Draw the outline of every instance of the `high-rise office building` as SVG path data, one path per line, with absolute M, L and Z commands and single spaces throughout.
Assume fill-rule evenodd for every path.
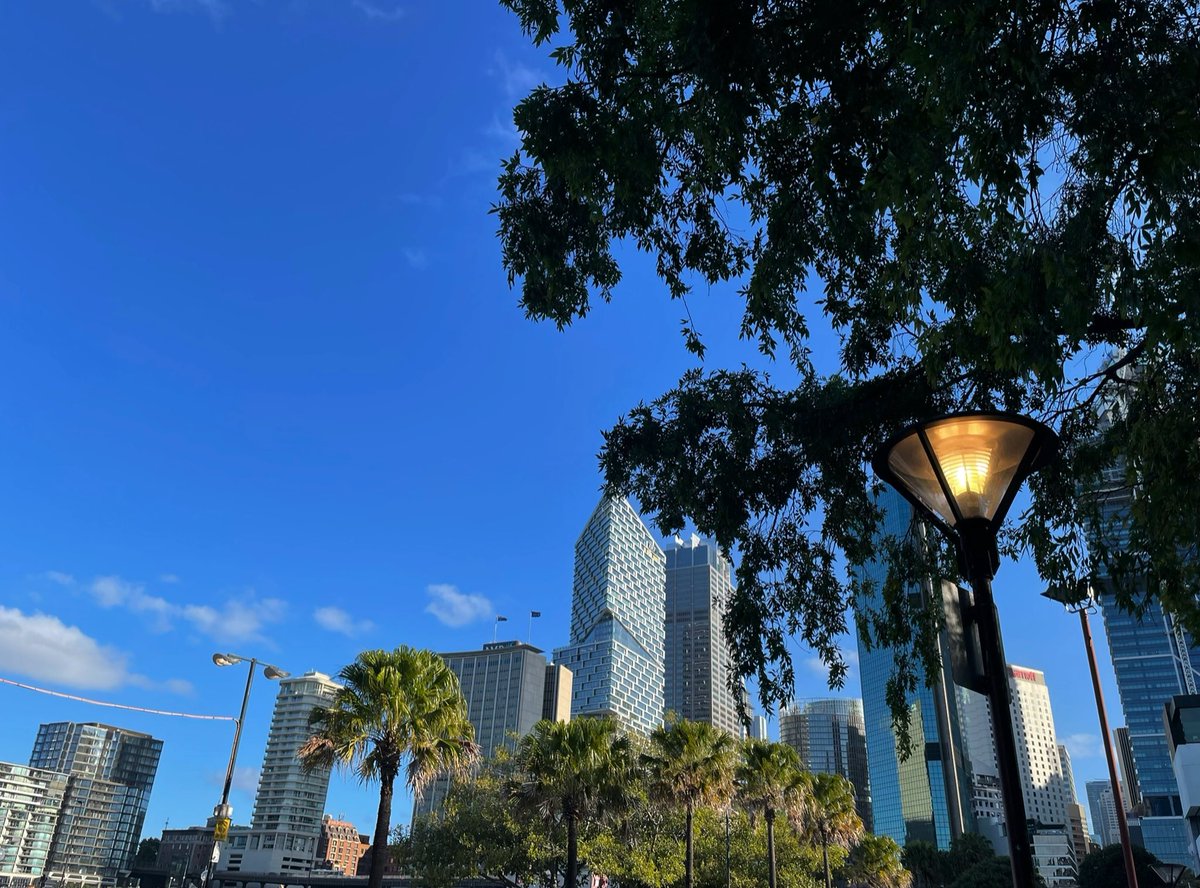
M 1103 614 L 1106 634 L 1129 739 L 1138 790 L 1126 785 L 1130 795 L 1140 795 L 1140 832 L 1145 848 L 1165 862 L 1191 866 L 1194 860 L 1171 759 L 1163 719 L 1163 708 L 1173 696 L 1198 693 L 1197 671 L 1200 667 L 1200 652 L 1180 622 L 1164 611 L 1157 597 L 1146 592 L 1146 578 L 1138 578 L 1131 593 L 1140 606 L 1138 615 L 1120 609 L 1112 579 L 1102 571 L 1094 585 Z M 1117 462 L 1103 472 L 1096 495 L 1101 515 L 1100 540 L 1118 552 L 1129 543 L 1136 479 L 1131 478 L 1124 465 Z M 1112 423 L 1124 409 L 1119 397 L 1101 405 L 1100 425 Z M 1136 385 L 1138 370 L 1129 365 L 1121 370 L 1121 376 Z M 1133 776 L 1126 772 L 1127 785 Z
M 162 741 L 146 734 L 98 723 L 60 722 L 40 725 L 30 762 L 30 767 L 67 774 L 69 778 L 47 865 L 47 873 L 73 873 L 113 878 L 132 867 L 163 745 Z
M 666 548 L 665 699 L 665 710 L 687 720 L 707 722 L 739 738 L 743 732 L 739 711 L 741 683 L 735 681 L 732 659 L 724 631 L 723 620 L 727 604 L 733 593 L 730 562 L 717 547 L 693 534 L 688 541 L 676 538 L 674 545 Z
M 25 888 L 39 882 L 47 868 L 51 845 L 67 789 L 69 777 L 63 773 L 35 768 L 19 764 L 0 762 L 0 883 L 15 888 Z
M 1085 789 L 1088 799 L 1091 822 L 1094 834 L 1099 838 L 1101 845 L 1106 846 L 1118 844 L 1120 840 L 1118 816 L 1124 816 L 1117 811 L 1110 780 L 1094 780 L 1086 782 Z
M 871 796 L 868 772 L 865 727 L 861 700 L 838 698 L 800 701 L 782 710 L 779 717 L 780 740 L 796 750 L 805 769 L 811 772 L 837 774 L 849 780 L 855 791 L 856 809 L 867 831 L 872 832 Z
M 754 739 L 768 741 L 769 739 L 767 718 L 759 713 L 751 716 L 747 734 L 750 739 Z
M 1086 813 L 1079 800 L 1069 752 L 1065 745 L 1060 743 L 1057 747 L 1065 786 L 1066 800 L 1067 825 L 1075 855 L 1076 861 L 1081 862 L 1089 849 L 1088 827 Z
M 903 846 L 913 840 L 925 840 L 947 850 L 953 837 L 974 828 L 970 799 L 970 776 L 965 759 L 954 686 L 949 671 L 950 658 L 943 638 L 942 673 L 931 687 L 922 684 L 907 697 L 913 754 L 902 760 L 892 722 L 892 712 L 887 697 L 887 682 L 893 671 L 894 651 L 878 646 L 867 649 L 859 637 L 859 661 L 875 834 L 887 835 Z M 898 493 L 887 488 L 877 500 L 883 514 L 882 534 L 904 539 L 914 527 L 912 506 Z M 858 612 L 882 607 L 882 589 L 887 572 L 887 563 L 880 559 L 862 567 L 859 578 L 871 581 L 874 591 L 855 603 Z M 926 597 L 938 586 L 928 583 L 908 591 L 911 596 Z
M 558 663 L 549 663 L 546 667 L 542 715 L 542 719 L 553 721 L 569 721 L 573 684 L 573 675 L 567 667 Z
M 326 674 L 310 671 L 300 676 L 283 679 L 280 683 L 261 771 L 250 828 L 230 832 L 229 840 L 222 847 L 217 869 L 226 871 L 280 874 L 310 872 L 313 866 L 327 796 L 330 770 L 321 768 L 306 771 L 296 755 L 310 735 L 309 718 L 315 707 L 328 707 L 340 686 Z
M 517 641 L 486 643 L 481 650 L 445 653 L 439 654 L 457 677 L 467 706 L 468 717 L 475 729 L 475 739 L 484 758 L 490 758 L 500 747 L 512 747 L 513 737 L 525 736 L 543 717 L 546 704 L 547 661 L 540 649 Z M 450 789 L 451 777 L 443 776 L 434 780 L 414 801 L 414 818 L 428 815 L 440 807 Z M 553 675 L 560 684 L 570 685 L 570 672 L 556 663 L 559 668 Z
M 573 672 L 572 717 L 588 715 L 611 715 L 632 731 L 648 734 L 662 723 L 664 702 L 665 608 L 665 556 L 654 537 L 626 499 L 605 497 L 597 505 L 576 543 L 572 607 L 569 644 L 554 651 L 554 660 Z
M 1117 727 L 1113 732 L 1114 748 L 1119 766 L 1119 777 L 1121 781 L 1123 802 L 1128 810 L 1137 809 L 1141 802 L 1141 795 L 1128 727 Z

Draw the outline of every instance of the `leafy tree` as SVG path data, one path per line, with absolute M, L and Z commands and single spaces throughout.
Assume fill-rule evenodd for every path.
M 952 841 L 950 850 L 945 856 L 946 863 L 944 870 L 951 875 L 964 872 L 977 864 L 990 861 L 997 856 L 991 842 L 981 834 L 967 833 L 955 837 Z
M 870 560 L 877 519 L 865 465 L 878 442 L 911 421 L 962 408 L 1004 408 L 1038 416 L 1058 429 L 1064 458 L 1031 481 L 1033 507 L 1010 522 L 1005 551 L 1030 547 L 1042 578 L 1061 590 L 1104 568 L 1124 608 L 1137 610 L 1152 594 L 1200 636 L 1200 511 L 1200 186 L 1200 19 L 1193 4 L 1168 0 L 915 3 L 909 0 L 822 5 L 749 0 L 503 0 L 536 44 L 552 45 L 560 85 L 538 87 L 514 109 L 522 145 L 503 166 L 497 212 L 504 265 L 528 316 L 565 327 L 614 295 L 622 273 L 620 243 L 653 255 L 666 292 L 682 302 L 684 345 L 703 358 L 698 288 L 736 289 L 743 306 L 739 332 L 776 364 L 783 385 L 755 368 L 690 370 L 673 390 L 631 412 L 606 433 L 601 460 L 610 491 L 634 493 L 666 533 L 688 520 L 741 558 L 728 627 L 740 673 L 756 675 L 764 698 L 787 701 L 794 676 L 786 639 L 797 633 L 827 661 L 835 685 L 846 675 L 837 641 L 863 580 L 841 568 Z M 908 600 L 901 582 L 887 583 L 884 611 L 858 615 L 871 643 L 901 647 L 891 695 L 898 700 L 936 660 L 937 610 Z M 1098 498 L 1079 490 L 1121 491 L 1127 500 L 1128 534 L 1109 534 Z M 820 332 L 839 344 L 837 359 L 822 363 L 811 337 Z M 1097 428 L 1096 408 L 1120 402 L 1105 428 Z
M 912 874 L 902 866 L 900 847 L 890 837 L 864 834 L 852 848 L 840 875 L 849 888 L 909 888 L 913 880 Z
M 837 774 L 813 773 L 807 775 L 807 801 L 802 810 L 801 821 L 806 832 L 820 844 L 822 854 L 825 888 L 832 888 L 833 883 L 829 852 L 831 846 L 847 849 L 863 836 L 864 826 L 856 810 L 854 788 L 847 779 Z
M 541 721 L 521 742 L 518 752 L 519 771 L 508 787 L 509 796 L 520 810 L 536 814 L 549 828 L 561 821 L 566 833 L 565 885 L 569 888 L 579 885 L 579 836 L 581 827 L 614 814 L 622 807 L 631 778 L 631 743 L 614 720 L 606 718 L 580 718 L 567 722 Z
M 720 807 L 728 803 L 732 794 L 737 752 L 737 745 L 728 733 L 707 723 L 682 720 L 675 720 L 655 730 L 650 737 L 651 749 L 641 757 L 642 765 L 648 770 L 651 797 L 672 807 L 681 806 L 685 812 L 685 860 L 684 887 L 694 887 L 694 817 L 698 806 Z
M 142 839 L 139 843 L 135 857 L 134 864 L 141 866 L 153 866 L 157 861 L 161 843 L 160 839 L 151 837 Z
M 1127 884 L 1121 845 L 1111 845 L 1087 854 L 1080 863 L 1078 871 L 1078 888 L 1123 888 Z M 1162 885 L 1163 881 L 1151 868 L 1161 863 L 1154 854 L 1139 846 L 1133 846 L 1133 853 L 1135 870 L 1140 888 L 1152 888 Z
M 1009 857 L 992 856 L 976 862 L 964 870 L 958 871 L 948 884 L 948 888 L 1010 888 L 1014 882 Z M 1044 886 L 1044 882 L 1038 875 L 1036 881 L 1039 886 Z
M 777 871 L 775 822 L 777 814 L 783 814 L 788 821 L 797 819 L 807 801 L 807 784 L 796 751 L 785 744 L 750 739 L 743 743 L 742 760 L 736 772 L 738 801 L 750 812 L 763 814 L 766 828 L 766 854 L 769 888 L 777 888 Z
M 328 707 L 316 707 L 310 716 L 311 736 L 297 754 L 306 769 L 344 767 L 358 774 L 364 782 L 379 780 L 380 796 L 368 884 L 369 888 L 381 888 L 388 848 L 388 838 L 394 783 L 404 765 L 407 786 L 418 792 L 439 774 L 463 770 L 475 762 L 479 752 L 458 681 L 443 659 L 430 651 L 401 646 L 392 651 L 366 650 L 338 673 L 341 684 Z
M 947 862 L 943 853 L 933 844 L 926 841 L 916 840 L 908 843 L 903 850 L 901 858 L 903 866 L 914 876 L 914 888 L 940 888 L 945 881 Z
M 730 813 L 729 872 L 731 888 L 762 888 L 769 880 L 767 832 L 761 818 L 756 818 L 735 807 Z M 726 888 L 725 812 L 703 807 L 696 815 L 696 888 Z M 814 849 L 800 841 L 794 831 L 781 828 L 774 835 L 777 878 L 778 883 L 789 888 L 816 888 L 817 882 L 812 875 L 820 869 L 820 860 Z

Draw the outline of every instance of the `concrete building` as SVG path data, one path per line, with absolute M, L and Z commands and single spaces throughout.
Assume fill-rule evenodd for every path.
M 913 754 L 903 760 L 893 726 L 887 686 L 894 664 L 894 651 L 876 645 L 868 649 L 859 637 L 859 659 L 874 829 L 876 834 L 888 836 L 902 846 L 916 840 L 929 841 L 945 851 L 957 835 L 975 831 L 971 806 L 971 782 L 957 710 L 957 696 L 950 670 L 949 641 L 945 635 L 941 640 L 943 671 L 931 687 L 922 684 L 907 697 Z M 897 492 L 889 488 L 881 493 L 877 502 L 883 513 L 882 534 L 904 540 L 916 526 L 912 506 Z M 858 579 L 868 582 L 872 591 L 854 603 L 857 614 L 883 607 L 882 589 L 887 576 L 888 564 L 880 558 L 858 570 Z M 926 599 L 935 592 L 941 594 L 941 584 L 932 579 L 909 590 L 909 594 Z
M 206 825 L 175 829 L 164 829 L 160 838 L 159 852 L 154 868 L 167 872 L 180 886 L 189 880 L 197 883 L 201 881 L 203 872 L 210 862 L 214 843 L 213 833 L 215 818 L 210 817 Z M 235 828 L 240 831 L 248 831 L 246 826 Z
M 1119 767 L 1119 777 L 1121 784 L 1123 801 L 1128 811 L 1138 809 L 1141 803 L 1141 794 L 1128 727 L 1118 727 L 1113 732 L 1114 747 Z
M 1069 822 L 1068 807 L 1076 802 L 1074 791 L 1063 771 L 1063 760 L 1057 739 L 1048 689 L 1043 671 L 1009 664 L 1013 722 L 1027 819 L 1050 825 L 1064 826 Z
M 0 883 L 15 888 L 24 888 L 39 882 L 47 867 L 51 845 L 68 785 L 68 775 L 59 772 L 34 768 L 20 764 L 0 762 Z
M 796 750 L 805 769 L 811 772 L 837 774 L 847 779 L 854 788 L 857 811 L 867 831 L 872 832 L 871 796 L 868 771 L 865 727 L 861 699 L 828 698 L 799 701 L 781 711 L 779 716 L 780 740 Z
M 112 879 L 131 868 L 141 834 L 149 799 L 162 751 L 163 742 L 149 735 L 99 723 L 58 722 L 40 725 L 30 760 L 30 767 L 67 774 L 69 778 L 47 865 L 47 874 L 76 874 Z
M 326 674 L 310 671 L 300 676 L 283 679 L 280 683 L 261 771 L 250 828 L 246 830 L 231 830 L 228 841 L 222 846 L 218 871 L 284 874 L 310 872 L 314 864 L 331 772 L 326 769 L 303 770 L 297 752 L 310 735 L 309 718 L 314 708 L 328 706 L 340 686 Z
M 664 699 L 665 607 L 665 557 L 656 540 L 626 499 L 604 497 L 597 505 L 576 542 L 573 592 L 569 644 L 554 651 L 554 661 L 568 667 L 573 674 L 572 717 L 591 715 L 612 715 L 629 730 L 646 735 L 662 724 Z
M 675 544 L 666 548 L 665 711 L 691 721 L 707 722 L 739 738 L 744 728 L 740 718 L 741 684 L 736 678 L 723 624 L 726 607 L 733 593 L 730 562 L 717 547 L 693 534 L 687 542 L 676 536 Z
M 1103 847 L 1119 843 L 1119 824 L 1117 819 L 1120 815 L 1116 808 L 1111 782 L 1107 780 L 1095 780 L 1086 782 L 1085 789 L 1088 800 L 1092 829 Z
M 1031 830 L 1032 849 L 1035 867 L 1044 880 L 1048 888 L 1076 888 L 1078 873 L 1077 864 L 1070 835 L 1066 827 L 1062 825 L 1039 825 Z
M 327 813 L 322 820 L 320 837 L 318 841 L 316 859 L 316 868 L 330 870 L 352 876 L 357 874 L 358 862 L 365 849 L 357 829 L 352 823 L 334 818 Z
M 1081 862 L 1088 852 L 1090 843 L 1086 812 L 1079 802 L 1069 751 L 1064 744 L 1057 744 L 1062 773 L 1067 795 L 1067 825 L 1076 859 Z
M 541 718 L 552 721 L 569 721 L 573 684 L 573 675 L 567 667 L 558 663 L 549 663 L 546 668 L 542 714 Z
M 486 644 L 479 650 L 443 653 L 439 654 L 458 678 L 467 707 L 468 717 L 475 729 L 475 739 L 484 758 L 489 758 L 502 747 L 512 747 L 514 738 L 527 734 L 544 716 L 547 703 L 546 679 L 552 676 L 557 686 L 552 695 L 552 702 L 561 715 L 561 699 L 570 693 L 571 673 L 559 663 L 550 668 L 541 650 L 519 641 L 504 641 Z M 427 816 L 440 807 L 450 789 L 451 778 L 444 776 L 436 779 L 414 801 L 413 818 Z

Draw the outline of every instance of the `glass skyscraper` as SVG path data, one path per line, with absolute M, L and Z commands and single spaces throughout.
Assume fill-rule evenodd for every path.
M 739 697 L 731 687 L 732 660 L 722 625 L 726 605 L 733 592 L 730 562 L 717 547 L 693 535 L 687 542 L 677 538 L 675 545 L 666 548 L 665 711 L 689 720 L 706 722 L 723 729 L 735 737 L 741 737 L 744 729 L 739 716 Z
M 894 666 L 893 650 L 881 647 L 866 649 L 859 637 L 860 670 L 874 833 L 889 836 L 902 846 L 913 840 L 928 841 L 945 850 L 955 836 L 973 829 L 970 801 L 970 775 L 964 756 L 953 685 L 949 675 L 950 658 L 943 649 L 943 676 L 931 687 L 923 684 L 907 698 L 912 749 L 909 757 L 902 761 L 887 696 L 887 683 Z M 903 538 L 908 534 L 914 517 L 912 507 L 896 491 L 886 488 L 877 501 L 883 512 L 881 534 Z M 861 568 L 863 578 L 873 581 L 873 594 L 855 603 L 858 610 L 881 607 L 887 563 L 881 558 Z M 919 597 L 929 595 L 927 588 L 911 588 L 909 595 Z
M 664 702 L 665 610 L 665 554 L 627 500 L 605 497 L 597 505 L 576 543 L 572 607 L 569 644 L 554 651 L 554 660 L 570 669 L 574 676 L 571 716 L 612 715 L 629 729 L 646 735 L 662 723 Z
M 800 701 L 782 710 L 779 717 L 781 741 L 796 749 L 805 770 L 818 773 L 837 774 L 849 780 L 855 791 L 856 809 L 867 831 L 873 831 L 872 806 L 868 771 L 865 729 L 862 700 L 829 698 Z
M 48 872 L 92 875 L 113 878 L 130 868 L 141 833 L 163 745 L 162 741 L 149 735 L 98 723 L 61 722 L 40 725 L 29 766 L 70 776 L 46 868 Z

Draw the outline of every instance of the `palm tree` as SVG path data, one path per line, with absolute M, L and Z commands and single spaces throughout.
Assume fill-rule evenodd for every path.
M 518 752 L 518 775 L 510 784 L 507 795 L 517 808 L 535 812 L 546 824 L 563 823 L 567 832 L 566 888 L 576 888 L 578 881 L 578 839 L 580 827 L 590 820 L 603 818 L 619 810 L 632 770 L 631 744 L 616 722 L 607 718 L 582 717 L 568 722 L 540 721 L 521 742 Z
M 806 830 L 820 841 L 822 850 L 826 888 L 832 888 L 832 877 L 829 859 L 829 847 L 833 845 L 848 848 L 864 834 L 864 827 L 856 809 L 853 787 L 846 778 L 836 774 L 813 773 L 805 775 L 809 787 L 807 804 L 803 807 L 800 820 Z
M 363 781 L 379 780 L 380 798 L 373 842 L 368 888 L 381 887 L 387 854 L 393 786 L 404 762 L 407 786 L 417 793 L 439 774 L 463 771 L 477 760 L 479 752 L 457 677 L 440 657 L 430 651 L 401 646 L 392 651 L 366 650 L 338 673 L 342 684 L 328 707 L 316 707 L 310 717 L 311 736 L 297 754 L 305 769 L 344 767 L 358 774 Z
M 868 834 L 863 835 L 851 851 L 843 875 L 851 888 L 910 888 L 914 878 L 902 865 L 900 848 L 890 837 Z
M 682 805 L 686 812 L 685 839 L 685 888 L 693 888 L 693 824 L 696 807 L 704 805 L 716 806 L 726 804 L 732 794 L 737 745 L 729 734 L 707 723 L 678 720 L 654 730 L 650 736 L 651 750 L 641 756 L 641 762 L 648 772 L 651 797 L 670 806 Z
M 743 744 L 742 761 L 737 770 L 738 796 L 742 806 L 753 813 L 762 811 L 766 823 L 769 888 L 777 888 L 777 877 L 775 853 L 774 825 L 777 814 L 782 814 L 789 819 L 796 819 L 805 803 L 807 784 L 796 751 L 786 744 L 750 739 Z

